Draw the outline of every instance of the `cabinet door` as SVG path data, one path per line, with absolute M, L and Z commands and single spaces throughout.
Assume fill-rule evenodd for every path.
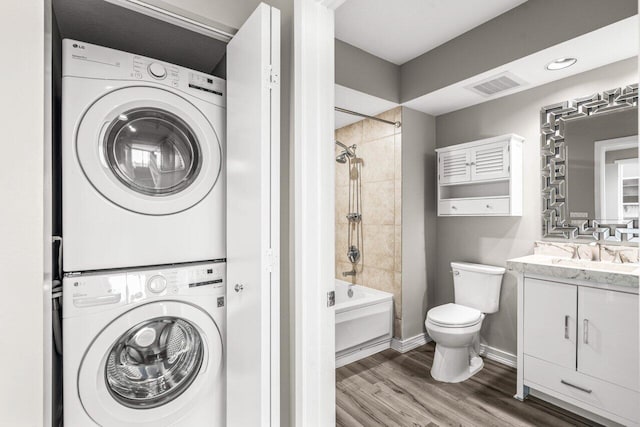
M 576 366 L 576 331 L 577 309 L 577 286 L 526 278 L 524 288 L 524 353 L 555 364 L 575 370 Z
M 509 166 L 509 142 L 502 141 L 475 147 L 471 150 L 471 180 L 486 180 L 508 178 L 510 173 Z
M 455 150 L 453 151 L 443 152 L 438 154 L 439 180 L 439 184 L 448 184 L 466 182 L 470 180 L 470 150 Z
M 578 330 L 578 370 L 582 373 L 638 391 L 639 387 L 639 336 L 638 295 L 608 290 L 580 287 L 578 294 L 578 311 L 579 315 Z

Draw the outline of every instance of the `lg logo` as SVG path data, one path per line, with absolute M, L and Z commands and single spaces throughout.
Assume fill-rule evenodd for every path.
M 73 48 L 83 49 L 84 51 L 85 47 L 86 46 L 81 45 L 78 45 L 77 43 L 75 43 L 71 46 L 73 46 Z

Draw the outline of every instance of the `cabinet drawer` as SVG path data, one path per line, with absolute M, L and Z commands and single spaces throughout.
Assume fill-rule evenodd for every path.
M 468 199 L 453 200 L 455 199 L 441 200 L 439 204 L 439 215 L 509 215 L 510 211 L 510 197 L 502 197 L 498 198 Z
M 579 373 L 574 369 L 562 367 L 530 356 L 524 355 L 524 381 L 526 385 L 544 392 L 554 392 L 577 400 L 587 405 L 580 405 L 587 410 L 594 410 L 590 406 L 632 421 L 636 423 L 640 422 L 640 412 L 637 405 L 640 393 Z M 601 415 L 606 416 L 606 412 Z

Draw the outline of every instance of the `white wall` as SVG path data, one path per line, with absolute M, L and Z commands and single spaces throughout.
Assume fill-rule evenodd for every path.
M 2 66 L 0 117 L 2 164 L 0 168 L 0 189 L 1 211 L 0 234 L 2 241 L 0 248 L 0 281 L 2 288 L 0 303 L 0 332 L 3 348 L 0 352 L 0 365 L 3 369 L 0 391 L 0 424 L 8 426 L 43 426 L 44 355 L 43 346 L 44 220 L 45 106 L 45 1 L 4 0 L 0 5 L 0 47 Z
M 515 133 L 524 137 L 524 193 L 522 217 L 438 217 L 437 222 L 437 274 L 435 300 L 428 303 L 432 306 L 453 301 L 453 284 L 449 266 L 450 261 L 466 261 L 505 266 L 506 260 L 532 253 L 534 241 L 541 239 L 542 227 L 541 216 L 540 141 L 540 110 L 543 106 L 638 82 L 637 57 L 626 60 L 492 101 L 436 117 L 436 132 L 437 146 L 441 147 L 508 133 Z M 481 335 L 487 344 L 510 353 L 516 354 L 516 297 L 515 276 L 507 274 L 503 282 L 499 312 L 488 316 L 483 325 Z

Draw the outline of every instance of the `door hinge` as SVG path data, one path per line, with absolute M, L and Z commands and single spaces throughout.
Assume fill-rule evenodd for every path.
M 267 271 L 269 272 L 273 272 L 274 264 L 275 266 L 275 258 L 272 249 L 268 249 L 266 253 L 267 259 Z
M 335 304 L 335 291 L 331 291 L 327 293 L 327 307 L 333 307 Z
M 279 73 L 275 72 L 271 66 L 269 66 L 268 81 L 269 87 L 270 89 L 276 87 L 278 87 L 280 83 L 280 77 Z

